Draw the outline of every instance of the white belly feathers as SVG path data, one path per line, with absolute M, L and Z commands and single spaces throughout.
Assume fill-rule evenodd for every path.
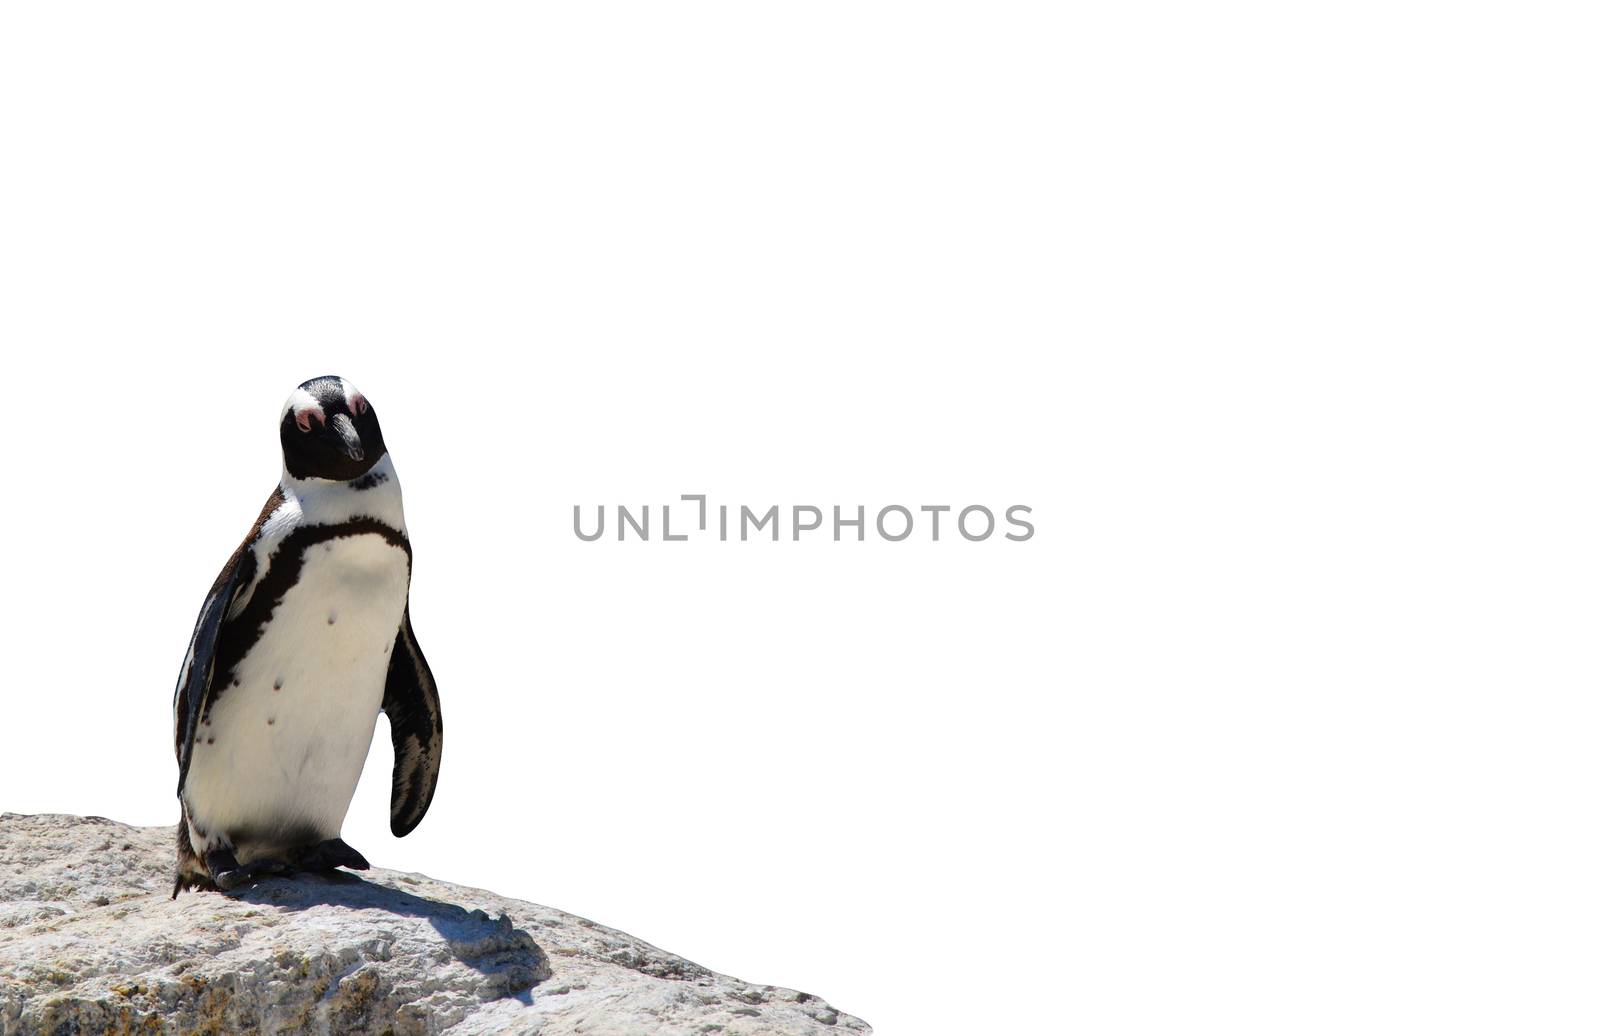
M 406 552 L 377 533 L 360 533 L 306 546 L 299 576 L 274 610 L 269 623 L 235 669 L 235 682 L 221 689 L 192 754 L 184 795 L 191 821 L 214 838 L 222 836 L 235 843 L 241 863 L 272 853 L 278 847 L 337 837 L 364 766 L 383 697 L 388 664 L 407 598 L 409 571 Z

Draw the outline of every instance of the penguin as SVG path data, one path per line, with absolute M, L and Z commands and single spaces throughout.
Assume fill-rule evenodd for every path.
M 302 383 L 284 404 L 279 423 L 283 462 L 281 479 L 246 537 L 219 573 L 200 611 L 173 696 L 180 816 L 173 898 L 187 888 L 232 890 L 266 876 L 369 866 L 364 856 L 340 839 L 341 828 L 364 765 L 380 710 L 388 716 L 394 751 L 389 826 L 401 838 L 418 825 L 434 796 L 442 750 L 442 719 L 435 682 L 412 628 L 408 606 L 412 551 L 404 520 L 399 484 L 373 406 L 349 381 L 326 375 Z

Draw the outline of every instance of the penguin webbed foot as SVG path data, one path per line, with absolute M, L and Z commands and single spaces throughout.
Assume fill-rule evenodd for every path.
M 333 838 L 299 850 L 295 856 L 295 864 L 301 871 L 330 872 L 342 867 L 354 870 L 369 870 L 370 865 L 363 855 L 339 838 Z
M 286 861 L 270 858 L 256 860 L 247 865 L 240 865 L 230 849 L 216 849 L 207 853 L 205 859 L 213 880 L 219 889 L 226 892 L 267 877 L 284 876 L 294 873 L 294 867 Z
M 265 878 L 289 876 L 301 871 L 331 873 L 342 867 L 354 870 L 369 870 L 370 865 L 363 855 L 338 837 L 292 851 L 288 859 L 272 858 L 258 859 L 242 866 L 231 849 L 217 848 L 205 854 L 205 865 L 211 881 L 196 880 L 186 884 L 181 876 L 176 884 L 186 887 L 190 884 L 201 887 L 211 883 L 224 892 L 231 891 Z

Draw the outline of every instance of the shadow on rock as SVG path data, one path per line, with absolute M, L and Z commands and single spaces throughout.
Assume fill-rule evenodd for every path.
M 296 911 L 326 905 L 355 910 L 373 910 L 425 920 L 439 933 L 455 958 L 486 977 L 478 993 L 483 999 L 513 998 L 529 1002 L 531 987 L 551 976 L 547 955 L 526 931 L 514 928 L 508 915 L 493 918 L 481 910 L 468 910 L 458 905 L 423 897 L 344 872 L 329 875 L 302 873 L 292 877 L 268 879 L 229 895 L 239 901 Z

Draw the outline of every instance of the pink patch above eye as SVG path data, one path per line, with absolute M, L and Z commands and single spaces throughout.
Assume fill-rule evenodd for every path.
M 320 407 L 314 406 L 301 409 L 295 411 L 295 418 L 297 426 L 302 432 L 311 432 L 313 420 L 319 426 L 325 423 L 325 414 Z
M 358 416 L 364 415 L 367 411 L 368 405 L 364 397 L 358 392 L 352 394 L 350 401 L 352 412 Z

